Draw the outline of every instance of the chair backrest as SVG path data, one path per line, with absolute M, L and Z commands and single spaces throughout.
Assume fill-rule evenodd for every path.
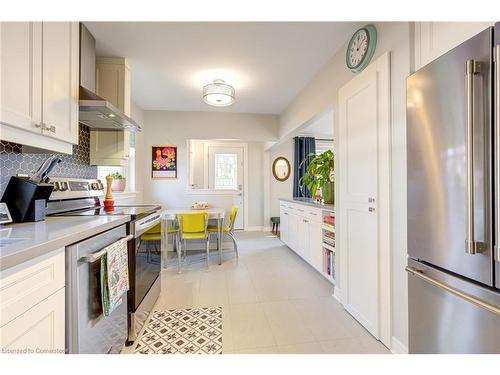
M 230 224 L 229 226 L 232 231 L 234 229 L 234 225 L 235 221 L 238 211 L 239 207 L 235 205 L 233 205 L 231 209 L 230 216 Z
M 181 233 L 194 233 L 207 232 L 208 220 L 208 213 L 181 213 L 176 215 L 179 223 L 179 228 Z

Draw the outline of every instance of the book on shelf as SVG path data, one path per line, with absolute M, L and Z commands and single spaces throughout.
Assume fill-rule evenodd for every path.
M 326 248 L 323 248 L 323 272 L 334 279 L 335 279 L 335 253 L 330 250 Z

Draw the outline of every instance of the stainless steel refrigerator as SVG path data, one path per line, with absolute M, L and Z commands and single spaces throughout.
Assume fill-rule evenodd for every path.
M 407 80 L 407 133 L 408 265 L 409 353 L 500 353 L 500 105 L 500 22 L 493 27 L 485 30 L 409 76 Z

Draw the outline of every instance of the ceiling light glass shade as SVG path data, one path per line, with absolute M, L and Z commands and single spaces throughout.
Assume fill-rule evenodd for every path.
M 203 100 L 208 104 L 214 106 L 227 106 L 232 105 L 235 101 L 235 90 L 231 85 L 226 84 L 224 80 L 217 79 L 203 87 Z

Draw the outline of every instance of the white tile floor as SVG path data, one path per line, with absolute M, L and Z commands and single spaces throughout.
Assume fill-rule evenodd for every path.
M 238 232 L 237 236 L 240 258 L 236 259 L 232 251 L 225 251 L 222 266 L 217 265 L 217 253 L 212 252 L 210 268 L 206 269 L 204 261 L 192 262 L 186 266 L 184 272 L 179 275 L 175 266 L 170 267 L 162 273 L 162 291 L 154 310 L 197 307 L 223 306 L 223 353 L 286 353 L 291 354 L 308 353 L 389 353 L 386 347 L 377 341 L 359 324 L 352 318 L 332 296 L 333 286 L 277 238 L 262 232 Z M 188 260 L 199 257 L 188 253 Z

